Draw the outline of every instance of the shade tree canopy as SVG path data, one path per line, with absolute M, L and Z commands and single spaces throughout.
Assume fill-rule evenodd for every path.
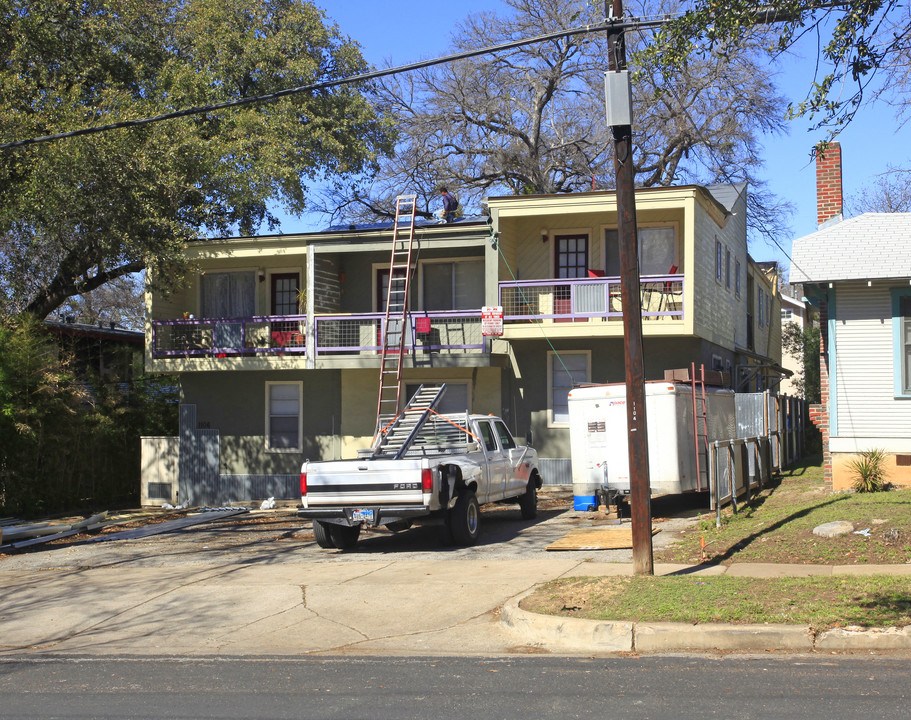
M 151 124 L 0 151 L 0 305 L 8 312 L 25 311 L 43 318 L 71 297 L 88 292 L 116 278 L 147 268 L 162 287 L 178 279 L 183 267 L 181 250 L 186 241 L 209 234 L 253 233 L 263 225 L 276 229 L 275 207 L 296 215 L 306 209 L 314 182 L 366 172 L 390 146 L 391 130 L 357 86 L 347 86 Z M 2 0 L 0 4 L 0 143 L 152 116 L 359 74 L 367 68 L 360 51 L 314 4 L 301 0 Z

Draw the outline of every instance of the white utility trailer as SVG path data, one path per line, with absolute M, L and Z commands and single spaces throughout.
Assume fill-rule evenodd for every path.
M 709 490 L 706 444 L 721 439 L 736 437 L 734 392 L 727 389 L 696 384 L 696 388 L 689 383 L 668 381 L 650 381 L 645 383 L 651 495 L 675 494 Z M 611 503 L 630 492 L 626 389 L 624 383 L 574 387 L 569 394 L 570 437 L 575 510 L 588 510 L 599 506 L 599 494 L 605 494 Z

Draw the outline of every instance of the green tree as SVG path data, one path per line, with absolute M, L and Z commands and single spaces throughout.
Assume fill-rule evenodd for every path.
M 788 322 L 782 326 L 782 349 L 797 360 L 800 368 L 792 379 L 798 394 L 811 403 L 820 403 L 821 394 L 819 355 L 821 339 L 820 329 L 814 325 L 802 328 L 796 322 Z
M 28 315 L 0 318 L 0 450 L 0 511 L 25 515 L 138 500 L 140 469 L 140 436 L 145 435 L 169 435 L 177 432 L 178 389 L 174 378 L 166 376 L 141 376 L 142 354 L 125 348 L 121 351 L 133 354 L 123 363 L 113 363 L 124 369 L 124 376 L 100 377 L 94 372 L 76 372 L 77 363 L 62 342 L 47 332 L 44 324 Z
M 907 4 L 894 0 L 770 0 L 760 3 L 743 0 L 691 0 L 681 18 L 663 28 L 648 51 L 650 62 L 673 74 L 686 66 L 694 55 L 709 55 L 754 34 L 758 27 L 772 27 L 774 35 L 767 47 L 769 55 L 776 57 L 802 46 L 815 47 L 816 55 L 807 65 L 815 68 L 815 74 L 803 101 L 791 105 L 791 116 L 806 116 L 832 128 L 832 135 L 851 120 L 866 98 L 885 95 L 906 111 L 911 105 L 911 64 L 911 18 Z
M 0 151 L 0 298 L 8 311 L 22 310 L 43 318 L 70 297 L 90 291 L 114 279 L 148 267 L 157 283 L 167 285 L 180 277 L 184 243 L 209 233 L 252 233 L 263 223 L 276 228 L 270 206 L 300 214 L 306 206 L 310 186 L 326 177 L 364 172 L 389 146 L 389 128 L 358 89 L 348 86 L 135 127 Z M 0 142 L 9 142 L 253 96 L 356 74 L 367 68 L 357 46 L 326 21 L 323 12 L 305 0 L 0 0 Z

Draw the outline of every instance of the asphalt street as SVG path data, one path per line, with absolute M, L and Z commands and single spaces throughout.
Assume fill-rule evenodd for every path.
M 550 718 L 599 718 L 603 720 L 672 720 L 712 718 L 731 720 L 831 720 L 835 718 L 890 720 L 907 717 L 911 687 L 907 662 L 879 658 L 681 657 L 619 658 L 518 657 L 514 658 L 462 657 L 304 658 L 108 658 L 94 657 L 0 659 L 0 715 L 6 720 L 25 718 L 67 719 L 98 718 L 305 718 L 363 720 Z

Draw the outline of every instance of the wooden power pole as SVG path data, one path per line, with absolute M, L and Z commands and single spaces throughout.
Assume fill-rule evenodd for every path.
M 605 80 L 607 116 L 614 137 L 619 248 L 620 252 L 628 431 L 628 448 L 631 492 L 630 496 L 634 573 L 650 575 L 654 573 L 647 430 L 642 339 L 642 317 L 638 252 L 638 238 L 635 202 L 630 90 L 627 72 L 624 35 L 622 27 L 608 29 L 609 67 Z M 605 16 L 619 21 L 623 14 L 622 0 L 605 0 Z

